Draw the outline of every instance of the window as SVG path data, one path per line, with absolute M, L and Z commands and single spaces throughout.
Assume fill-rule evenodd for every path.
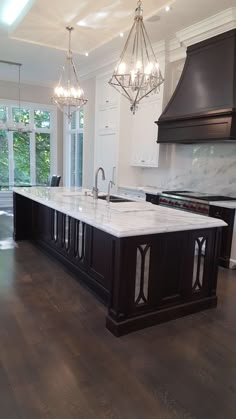
M 13 186 L 32 185 L 47 185 L 50 174 L 57 173 L 56 144 L 56 111 L 54 106 L 23 103 L 20 110 L 16 105 L 8 101 L 4 101 L 4 103 L 0 103 L 0 120 L 4 122 L 12 120 L 15 122 L 22 121 L 26 123 L 34 124 L 36 130 L 32 133 L 22 133 L 11 131 L 6 131 L 0 130 L 0 189 L 8 189 Z
M 66 182 L 67 186 L 82 186 L 83 159 L 83 141 L 84 119 L 84 112 L 82 108 L 81 110 L 76 112 L 72 115 L 72 119 L 70 124 L 68 124 L 67 117 L 65 117 L 66 134 L 64 138 L 64 148 L 67 162 L 65 162 L 67 170 L 66 171 Z

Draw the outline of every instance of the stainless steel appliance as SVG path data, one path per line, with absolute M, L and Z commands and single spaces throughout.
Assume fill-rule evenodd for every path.
M 163 191 L 161 195 L 159 200 L 159 204 L 163 206 L 173 207 L 174 208 L 192 212 L 204 215 L 209 215 L 210 202 L 219 201 L 225 201 L 236 200 L 236 198 L 226 196 L 218 195 L 213 195 L 205 193 L 196 192 L 190 191 Z

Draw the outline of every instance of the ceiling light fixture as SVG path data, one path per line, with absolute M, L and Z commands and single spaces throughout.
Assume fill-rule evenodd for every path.
M 171 8 L 168 4 L 165 8 L 165 11 L 168 12 L 169 12 Z
M 71 47 L 71 33 L 74 27 L 66 27 L 69 33 L 69 45 L 65 63 L 63 67 L 61 75 L 57 86 L 54 91 L 54 95 L 52 98 L 53 103 L 57 105 L 59 109 L 67 115 L 69 122 L 70 122 L 73 114 L 87 103 L 87 99 L 85 99 L 83 91 L 80 86 L 77 71 L 73 59 Z
M 88 51 L 87 53 L 86 51 L 85 56 L 88 57 L 89 55 Z
M 121 39 L 122 38 L 124 37 L 124 33 L 122 31 L 120 34 Z
M 142 99 L 148 96 L 152 93 L 156 93 L 160 91 L 160 86 L 164 81 L 160 68 L 143 21 L 143 16 L 142 1 L 139 0 L 136 8 L 134 21 L 118 63 L 112 76 L 109 83 L 113 87 L 126 98 L 130 101 L 130 108 L 134 115 L 138 106 L 138 105 Z
M 9 120 L 5 123 L 4 121 L 0 121 L 0 130 L 12 131 L 22 133 L 32 133 L 35 129 L 33 124 L 31 124 L 24 122 L 24 116 L 23 111 L 21 108 L 21 68 L 22 64 L 14 62 L 1 60 L 0 61 L 1 64 L 13 65 L 18 67 L 18 106 L 17 113 L 14 114 L 14 120 Z

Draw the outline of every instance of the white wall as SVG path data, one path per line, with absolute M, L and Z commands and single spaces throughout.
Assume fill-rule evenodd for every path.
M 51 99 L 52 93 L 53 95 L 53 90 L 46 87 L 38 86 L 33 85 L 21 84 L 21 101 L 46 104 L 52 104 Z M 57 160 L 58 174 L 63 175 L 63 118 L 62 114 L 58 109 L 57 114 Z M 0 79 L 0 98 L 3 99 L 14 100 L 18 100 L 18 83 L 2 81 Z
M 96 84 L 96 80 L 97 79 L 93 78 L 80 83 L 85 93 L 85 95 L 88 100 L 88 102 L 84 108 L 84 140 L 83 145 L 84 149 L 83 156 L 83 187 L 89 188 L 91 189 L 93 185 L 94 159 L 94 152 L 95 130 L 95 104 Z

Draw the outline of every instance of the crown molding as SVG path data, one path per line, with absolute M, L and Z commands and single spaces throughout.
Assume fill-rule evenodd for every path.
M 186 50 L 188 46 L 192 45 L 205 40 L 212 37 L 236 28 L 236 7 L 232 7 L 221 12 L 215 15 L 203 20 L 180 31 L 176 32 L 175 38 L 170 41 L 167 46 L 167 53 L 168 61 L 171 62 L 186 58 Z
M 186 28 L 180 31 L 176 32 L 175 37 L 171 40 L 166 42 L 163 40 L 154 44 L 153 47 L 155 53 L 162 67 L 164 65 L 165 61 L 172 62 L 187 58 L 186 57 L 186 51 L 187 47 L 196 43 L 220 34 L 232 29 L 236 28 L 236 6 L 225 10 Z M 80 72 L 80 79 L 85 80 L 95 77 L 107 71 L 112 71 L 119 58 L 120 51 L 118 50 L 111 54 L 104 60 L 99 62 L 95 61 L 92 65 L 82 68 Z
M 236 28 L 236 7 L 232 7 L 221 12 L 209 18 L 203 20 L 176 33 L 176 37 L 179 42 L 181 46 L 187 47 L 194 44 L 205 40 L 212 37 Z
M 183 46 L 181 44 L 178 40 L 179 39 L 173 38 L 175 39 L 170 40 L 167 47 L 167 59 L 169 62 L 173 62 L 186 58 L 186 48 Z

